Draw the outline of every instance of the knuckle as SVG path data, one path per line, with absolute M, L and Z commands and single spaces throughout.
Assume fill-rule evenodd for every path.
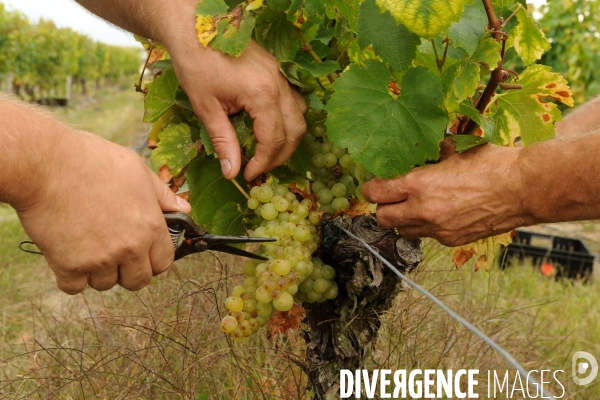
M 279 91 L 277 85 L 272 80 L 268 82 L 263 82 L 263 84 L 259 85 L 258 92 L 258 98 L 269 104 L 276 103 L 279 97 Z

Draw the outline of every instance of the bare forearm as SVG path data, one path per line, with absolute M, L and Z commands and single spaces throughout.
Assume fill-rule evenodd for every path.
M 600 218 L 600 164 L 596 161 L 600 152 L 600 131 L 596 131 L 584 136 L 559 139 L 547 142 L 521 150 L 519 162 L 525 196 L 522 200 L 523 208 L 530 219 L 530 223 L 567 221 L 593 219 Z
M 586 134 L 585 133 L 600 129 L 600 96 L 593 99 L 569 113 L 562 121 L 556 124 L 556 133 L 557 137 Z
M 2 128 L 0 135 L 2 146 L 0 161 L 0 201 L 8 203 L 18 209 L 29 206 L 31 203 L 39 200 L 40 188 L 61 161 L 62 156 L 54 149 L 67 147 L 63 142 L 74 136 L 68 126 L 27 106 L 16 101 L 0 98 L 0 124 Z
M 80 4 L 95 14 L 128 31 L 148 38 L 160 41 L 166 44 L 179 35 L 180 31 L 186 31 L 193 32 L 194 26 L 194 13 L 197 0 L 105 0 L 101 1 L 93 0 L 75 0 Z

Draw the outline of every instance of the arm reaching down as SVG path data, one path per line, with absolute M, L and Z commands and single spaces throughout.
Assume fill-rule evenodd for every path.
M 174 0 L 170 1 L 150 0 L 77 0 L 85 7 L 96 14 L 129 31 L 162 42 L 170 53 L 181 85 L 188 95 L 198 116 L 202 119 L 220 160 L 225 177 L 232 180 L 241 169 L 241 157 L 240 148 L 235 131 L 228 119 L 229 115 L 245 109 L 253 119 L 258 145 L 255 156 L 246 166 L 244 177 L 249 180 L 287 161 L 296 149 L 306 129 L 303 113 L 307 110 L 303 97 L 292 89 L 279 70 L 278 60 L 252 41 L 241 56 L 236 58 L 202 46 L 198 41 L 195 26 L 195 10 L 198 0 Z

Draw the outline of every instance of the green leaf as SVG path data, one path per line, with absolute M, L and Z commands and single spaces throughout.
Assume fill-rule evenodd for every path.
M 519 22 L 517 26 L 511 31 L 509 36 L 514 40 L 513 44 L 515 49 L 523 61 L 526 66 L 541 58 L 542 54 L 551 47 L 543 32 L 541 30 L 535 23 L 532 17 L 528 16 L 526 8 L 522 8 L 517 12 L 516 17 Z
M 179 82 L 175 73 L 174 69 L 171 68 L 166 70 L 152 82 L 148 86 L 148 93 L 145 98 L 144 105 L 145 111 L 143 121 L 147 123 L 152 123 L 157 121 L 171 106 L 175 104 L 175 95 L 179 86 Z
M 247 234 L 244 221 L 244 213 L 238 203 L 230 201 L 221 206 L 214 215 L 211 226 L 211 233 L 217 235 L 238 236 L 242 236 Z M 239 247 L 244 247 L 244 244 Z
M 478 46 L 481 39 L 486 33 L 486 28 L 488 24 L 488 19 L 482 2 L 478 1 L 473 4 L 465 6 L 465 10 L 459 21 L 452 24 L 448 30 L 448 38 L 454 47 L 461 47 L 466 50 L 468 54 L 472 54 Z
M 238 21 L 235 16 L 233 20 L 224 19 L 218 23 L 218 34 L 210 43 L 211 47 L 233 56 L 239 56 L 246 47 L 250 41 L 255 24 L 255 20 L 253 16 L 250 12 L 243 12 L 243 16 Z
M 309 185 L 307 179 L 292 171 L 288 166 L 282 165 L 270 171 L 270 175 L 276 178 L 280 184 L 287 184 L 294 183 L 300 188 L 304 189 L 308 189 Z
M 233 56 L 239 56 L 246 47 L 250 41 L 255 24 L 255 20 L 251 12 L 247 12 L 241 5 L 228 12 L 228 5 L 222 0 L 204 0 L 198 4 L 196 13 L 197 17 L 197 21 L 196 28 L 198 32 L 198 39 L 201 44 L 206 47 L 210 44 L 211 47 Z
M 191 138 L 190 127 L 184 123 L 167 127 L 164 131 L 159 134 L 159 141 L 158 146 L 152 153 L 151 157 L 159 166 L 166 165 L 170 168 L 174 176 L 178 176 L 183 168 L 187 166 L 196 155 L 198 150 Z
M 329 0 L 325 2 L 325 8 L 327 17 L 331 19 L 335 19 L 339 20 L 340 18 L 346 21 L 348 27 L 351 31 L 356 32 L 359 12 L 360 4 L 360 0 Z
M 522 73 L 518 82 L 524 87 L 519 90 L 510 90 L 496 96 L 497 108 L 495 115 L 497 131 L 494 143 L 502 145 L 514 145 L 515 138 L 520 137 L 525 146 L 555 137 L 555 130 L 554 121 L 561 121 L 561 113 L 556 104 L 548 101 L 550 99 L 563 103 L 569 106 L 573 106 L 572 92 L 564 78 L 556 73 L 552 73 L 550 67 L 533 64 Z
M 289 167 L 295 172 L 304 174 L 309 168 L 311 164 L 312 157 L 308 151 L 307 145 L 301 142 L 296 150 L 288 162 Z
M 419 37 L 407 29 L 402 25 L 397 25 L 393 17 L 387 11 L 382 14 L 374 0 L 367 0 L 361 5 L 357 31 L 358 44 L 363 48 L 372 46 L 374 51 L 378 55 L 395 70 L 402 73 L 406 72 L 411 66 L 411 61 L 415 58 L 417 47 L 421 42 Z
M 280 61 L 286 61 L 293 60 L 297 51 L 301 48 L 301 43 L 292 23 L 288 21 L 285 14 L 281 12 L 277 12 L 267 9 L 260 13 L 257 18 L 255 34 L 256 41 L 263 47 L 272 54 Z
M 493 70 L 501 59 L 499 52 L 502 46 L 492 38 L 483 39 L 472 55 L 445 69 L 441 76 L 442 88 L 445 94 L 445 102 L 446 108 L 449 112 L 453 112 L 463 100 L 468 97 L 472 96 L 480 79 L 480 68 L 479 63 L 484 62 Z
M 443 108 L 443 98 L 439 78 L 424 68 L 415 68 L 408 71 L 404 77 L 401 95 L 397 96 L 388 89 L 388 85 L 394 82 L 388 68 L 383 63 L 372 60 L 365 61 L 366 69 L 356 65 L 350 66 L 333 85 L 335 91 L 325 108 L 329 115 L 327 122 L 328 138 L 339 147 L 347 147 L 354 160 L 361 163 L 368 171 L 385 178 L 394 177 L 407 172 L 415 165 L 422 165 L 439 157 L 439 142 L 443 139 L 448 117 Z
M 335 61 L 331 60 L 327 60 L 322 62 L 318 62 L 314 60 L 309 63 L 302 61 L 296 63 L 300 69 L 315 78 L 326 76 L 332 74 L 341 69 L 340 65 Z
M 215 234 L 220 234 L 213 229 L 213 221 L 216 214 L 223 206 L 229 202 L 233 202 L 237 204 L 243 204 L 245 198 L 234 185 L 233 183 L 223 177 L 219 161 L 215 159 L 206 159 L 196 158 L 189 166 L 185 176 L 190 189 L 190 203 L 192 207 L 191 215 L 197 223 Z M 242 180 L 238 180 L 242 187 L 247 186 Z
M 404 24 L 407 28 L 421 37 L 431 39 L 436 37 L 440 34 L 448 29 L 452 22 L 458 21 L 464 10 L 464 6 L 473 2 L 473 0 L 377 0 L 378 6 L 383 10 L 388 10 L 398 23 Z
M 461 153 L 483 144 L 493 142 L 495 133 L 495 126 L 494 117 L 489 114 L 483 115 L 467 101 L 461 103 L 457 111 L 469 117 L 479 125 L 479 128 L 475 130 L 475 134 L 471 135 L 453 135 L 452 139 L 456 144 L 456 149 Z

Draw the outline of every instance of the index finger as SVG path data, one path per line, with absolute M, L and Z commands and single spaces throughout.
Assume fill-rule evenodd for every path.
M 376 178 L 364 184 L 363 189 L 363 195 L 366 200 L 371 203 L 378 203 L 382 204 L 387 203 L 396 203 L 406 201 L 408 198 L 409 193 L 405 184 L 404 183 L 405 179 L 402 176 L 401 178 L 389 179 L 384 179 Z

